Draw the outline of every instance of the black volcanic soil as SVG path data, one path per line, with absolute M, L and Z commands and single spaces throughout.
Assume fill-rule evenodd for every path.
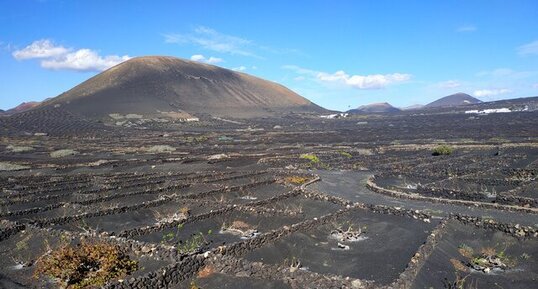
M 49 277 L 34 278 L 35 262 L 50 250 L 56 250 L 63 239 L 75 244 L 85 239 L 112 242 L 127 250 L 132 259 L 139 261 L 141 268 L 121 281 L 111 280 L 104 288 L 188 288 L 193 284 L 201 288 L 388 288 L 442 288 L 443 278 L 454 278 L 454 269 L 450 263 L 460 243 L 475 247 L 498 246 L 519 261 L 513 270 L 492 274 L 472 273 L 470 279 L 479 280 L 477 288 L 491 288 L 495 282 L 506 288 L 532 288 L 536 284 L 537 214 L 538 131 L 536 111 L 473 116 L 449 111 L 416 114 L 366 115 L 334 120 L 311 117 L 257 118 L 229 122 L 216 119 L 174 124 L 164 123 L 131 127 L 112 127 L 67 111 L 68 105 L 55 108 L 31 110 L 0 120 L 0 288 L 58 288 Z M 335 250 L 335 241 L 327 238 L 335 225 L 350 223 L 364 229 L 367 239 L 349 244 L 350 250 Z M 259 231 L 245 239 L 219 230 L 235 221 L 240 221 Z M 182 245 L 201 232 L 206 242 L 194 245 L 189 253 L 181 252 Z M 451 155 L 432 156 L 434 148 L 442 144 L 452 147 Z M 290 262 L 295 259 L 302 265 L 294 267 Z M 382 190 L 393 191 L 401 195 L 391 195 Z M 308 179 L 316 182 L 301 186 Z M 379 189 L 368 186 L 372 181 Z

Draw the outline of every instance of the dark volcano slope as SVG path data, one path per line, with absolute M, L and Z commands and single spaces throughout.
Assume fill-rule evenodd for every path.
M 450 95 L 449 95 L 439 99 L 426 105 L 424 108 L 452 107 L 463 105 L 467 105 L 481 103 L 482 101 L 467 94 L 463 93 L 458 93 Z
M 57 97 L 45 102 L 41 107 L 59 107 L 88 118 L 102 118 L 112 113 L 129 114 L 156 115 L 173 112 L 185 112 L 190 114 L 235 117 L 247 117 L 274 116 L 291 113 L 321 113 L 325 110 L 281 85 L 252 76 L 211 65 L 169 57 L 152 56 L 134 58 L 109 69 L 86 81 Z

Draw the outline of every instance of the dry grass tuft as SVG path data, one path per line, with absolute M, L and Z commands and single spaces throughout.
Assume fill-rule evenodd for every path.
M 455 269 L 460 272 L 468 272 L 469 270 L 467 266 L 460 261 L 456 259 L 452 258 L 450 261 Z
M 290 176 L 284 178 L 284 182 L 296 185 L 301 185 L 305 183 L 309 180 L 309 178 L 300 176 Z
M 474 250 L 470 247 L 466 245 L 462 245 L 458 248 L 458 252 L 463 256 L 467 258 L 473 258 L 474 252 Z
M 198 278 L 204 278 L 208 277 L 213 274 L 215 273 L 215 269 L 210 265 L 206 265 L 208 266 L 204 266 L 197 274 Z
M 240 220 L 236 220 L 234 221 L 233 221 L 231 226 L 229 227 L 231 228 L 241 230 L 246 230 L 251 229 L 252 226 L 245 222 Z

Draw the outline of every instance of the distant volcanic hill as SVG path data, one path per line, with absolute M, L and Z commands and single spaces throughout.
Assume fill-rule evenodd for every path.
M 384 102 L 382 103 L 375 103 L 361 106 L 356 109 L 349 110 L 348 113 L 356 114 L 365 113 L 393 113 L 401 111 L 400 109 L 393 106 L 388 103 Z
M 293 112 L 302 113 L 322 113 L 327 111 L 281 85 L 252 76 L 215 66 L 171 57 L 149 56 L 134 58 L 124 62 L 95 76 L 64 93 L 43 103 L 40 108 L 59 107 L 74 114 L 89 118 L 102 118 L 111 115 L 125 114 L 161 117 L 182 117 L 186 115 L 205 115 L 246 118 L 251 117 L 280 115 Z
M 7 114 L 12 114 L 21 112 L 26 111 L 35 107 L 39 105 L 42 102 L 33 101 L 29 101 L 31 102 L 24 102 L 17 106 L 6 111 L 4 112 Z
M 463 105 L 474 104 L 481 103 L 482 101 L 464 93 L 456 93 L 439 99 L 426 105 L 424 108 L 450 107 L 458 106 Z

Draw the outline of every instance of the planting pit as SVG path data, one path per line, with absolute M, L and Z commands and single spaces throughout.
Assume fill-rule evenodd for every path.
M 371 280 L 379 284 L 388 284 L 396 279 L 400 273 L 404 271 L 408 263 L 435 225 L 412 219 L 389 215 L 375 213 L 360 209 L 355 209 L 339 217 L 336 221 L 306 232 L 297 232 L 274 243 L 248 253 L 245 258 L 250 261 L 278 265 L 296 261 L 300 262 L 302 269 L 318 273 L 340 275 L 348 277 Z M 349 236 L 341 239 L 342 232 L 338 233 L 339 229 L 344 232 L 356 232 L 357 238 Z
M 457 273 L 461 277 L 467 276 L 466 281 L 467 287 L 471 284 L 477 284 L 477 288 L 512 288 L 516 289 L 535 288 L 538 281 L 538 242 L 537 238 L 527 239 L 518 239 L 501 232 L 481 229 L 471 225 L 464 225 L 455 221 L 450 221 L 447 225 L 445 233 L 433 252 L 427 260 L 418 275 L 413 286 L 414 289 L 431 288 L 443 288 L 443 280 L 446 278 L 453 282 Z M 493 268 L 487 273 L 477 267 L 473 268 L 470 264 L 479 264 L 484 262 L 482 251 L 496 252 L 490 255 L 500 255 L 502 262 L 509 266 L 505 269 Z
M 140 236 L 134 237 L 134 239 L 146 242 L 157 243 L 176 246 L 180 241 L 184 242 L 191 239 L 195 236 L 202 234 L 209 248 L 213 248 L 224 244 L 228 244 L 251 238 L 263 233 L 288 225 L 288 226 L 303 220 L 300 216 L 279 216 L 277 215 L 268 217 L 249 212 L 243 212 L 234 210 L 220 215 L 212 216 L 208 218 L 180 225 L 173 228 L 168 228 Z
M 161 222 L 167 222 L 184 219 L 190 216 L 206 213 L 213 209 L 217 208 L 204 200 L 180 200 L 178 201 L 172 201 L 156 207 L 136 209 L 117 214 L 113 214 L 101 216 L 86 218 L 59 225 L 54 225 L 53 228 L 63 229 L 73 231 L 84 231 L 89 229 L 98 231 L 115 232 L 117 233 L 122 231 L 140 227 L 151 226 Z

